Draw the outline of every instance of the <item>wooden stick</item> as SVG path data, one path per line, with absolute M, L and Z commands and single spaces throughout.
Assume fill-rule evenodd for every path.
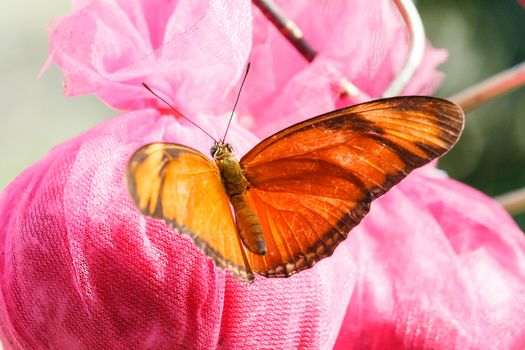
M 519 87 L 525 85 L 525 61 L 515 66 L 493 76 L 452 96 L 448 98 L 462 107 L 464 111 L 468 111 L 478 107 L 482 104 L 491 100 L 492 99 Z
M 515 66 L 503 71 L 448 98 L 460 106 L 466 111 L 472 110 L 489 101 L 524 85 L 525 85 L 525 61 Z M 511 214 L 516 215 L 525 212 L 525 188 L 516 190 L 503 195 L 494 198 Z
M 500 196 L 494 197 L 510 214 L 515 215 L 525 212 L 525 187 L 508 193 Z
M 285 16 L 275 4 L 272 0 L 252 0 L 253 4 L 258 7 L 263 14 L 273 23 L 282 34 L 302 55 L 309 63 L 316 57 L 317 53 L 304 38 L 303 34 L 299 27 L 290 19 Z

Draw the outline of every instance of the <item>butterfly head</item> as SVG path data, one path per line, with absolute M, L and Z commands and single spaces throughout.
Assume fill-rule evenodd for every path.
M 230 144 L 219 141 L 220 142 L 215 142 L 213 146 L 211 147 L 210 152 L 211 155 L 215 160 L 219 160 L 226 157 L 231 157 L 233 154 L 233 149 Z

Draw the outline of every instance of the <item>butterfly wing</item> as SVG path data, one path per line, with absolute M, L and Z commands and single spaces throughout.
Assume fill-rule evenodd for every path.
M 285 277 L 310 267 L 323 258 L 332 254 L 336 247 L 369 211 L 370 202 L 384 193 L 401 180 L 411 171 L 446 153 L 456 142 L 462 130 L 464 117 L 461 109 L 449 101 L 428 97 L 398 97 L 373 101 L 331 112 L 294 125 L 262 141 L 241 159 L 241 165 L 250 184 L 246 195 L 249 205 L 255 210 L 260 221 L 269 252 L 264 256 L 246 252 L 253 271 L 268 277 Z
M 129 191 L 135 203 L 143 214 L 156 218 L 162 219 L 182 233 L 189 236 L 193 241 L 217 266 L 231 270 L 233 274 L 249 282 L 253 281 L 253 274 L 250 269 L 235 227 L 228 199 L 221 181 L 218 167 L 208 158 L 198 151 L 185 146 L 169 143 L 154 143 L 142 147 L 134 153 L 128 164 L 127 173 L 127 182 Z

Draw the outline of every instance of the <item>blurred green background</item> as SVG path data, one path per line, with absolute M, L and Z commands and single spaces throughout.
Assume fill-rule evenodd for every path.
M 445 0 L 438 1 L 420 0 L 417 5 L 427 32 L 427 36 L 435 47 L 441 47 L 449 49 L 449 60 L 440 67 L 446 77 L 436 96 L 447 97 L 499 72 L 525 61 L 525 7 L 520 6 L 517 1 L 509 0 L 498 1 L 490 0 L 463 1 Z M 525 186 L 525 86 L 485 104 L 467 114 L 466 126 L 460 141 L 452 151 L 440 161 L 440 166 L 449 172 L 451 176 L 478 189 L 491 196 L 499 195 Z M 525 229 L 525 213 L 514 217 L 523 230 Z
M 57 68 L 52 66 L 40 80 L 35 79 L 47 56 L 47 23 L 53 18 L 70 13 L 70 0 L 56 0 L 45 2 L 34 2 L 25 6 L 14 0 L 3 0 L 0 4 L 0 37 L 3 47 L 0 56 L 0 95 L 2 99 L 2 113 L 0 121 L 0 156 L 2 163 L 0 174 L 0 189 L 2 189 L 24 169 L 47 153 L 52 147 L 72 137 L 117 113 L 107 108 L 93 96 L 67 98 L 62 95 L 61 77 Z M 434 46 L 449 49 L 449 61 L 440 67 L 446 74 L 446 79 L 436 95 L 446 97 L 498 72 L 525 60 L 525 10 L 513 0 L 440 1 L 420 0 L 416 3 L 423 18 L 428 37 Z M 512 93 L 497 99 L 468 114 L 466 129 L 459 145 L 440 163 L 452 176 L 492 196 L 525 186 L 525 87 Z M 520 226 L 525 229 L 525 215 L 515 217 Z

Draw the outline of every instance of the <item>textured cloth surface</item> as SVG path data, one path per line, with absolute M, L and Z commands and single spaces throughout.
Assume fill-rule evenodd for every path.
M 355 265 L 350 262 L 351 256 L 343 250 L 316 268 L 289 279 L 259 279 L 248 287 L 217 269 L 187 238 L 179 235 L 163 223 L 143 216 L 137 211 L 129 197 L 124 181 L 125 165 L 131 154 L 142 144 L 155 141 L 175 141 L 186 144 L 203 144 L 206 139 L 195 132 L 193 127 L 182 126 L 170 116 L 161 116 L 155 111 L 141 111 L 122 115 L 55 149 L 45 158 L 22 174 L 3 195 L 1 211 L 2 236 L 5 249 L 2 292 L 2 315 L 4 340 L 20 340 L 18 348 L 29 349 L 131 349 L 213 348 L 220 343 L 225 349 L 264 346 L 271 348 L 295 348 L 302 344 L 316 348 L 334 341 L 339 329 L 352 288 Z M 234 126 L 231 135 L 240 151 L 244 151 L 257 139 Z M 217 118 L 198 118 L 205 125 L 223 122 Z M 339 291 L 347 291 L 344 302 Z M 333 302 L 336 297 L 342 304 Z
M 216 267 L 190 242 L 162 222 L 141 216 L 129 197 L 124 180 L 126 162 L 137 148 L 149 142 L 169 141 L 189 145 L 207 154 L 212 143 L 206 135 L 188 123 L 159 112 L 163 105 L 139 85 L 143 80 L 167 97 L 179 109 L 217 138 L 222 135 L 246 62 L 251 59 L 253 67 L 228 137 L 239 157 L 265 136 L 296 121 L 369 97 L 378 97 L 402 65 L 407 49 L 405 28 L 390 1 L 362 0 L 279 2 L 285 13 L 295 19 L 320 56 L 309 66 L 248 1 L 74 1 L 74 14 L 55 21 L 50 29 L 50 62 L 59 65 L 64 71 L 66 95 L 93 93 L 111 107 L 129 111 L 59 146 L 17 178 L 0 196 L 0 223 L 1 261 L 0 324 L 2 341 L 6 349 L 332 349 L 456 349 L 519 349 L 525 347 L 525 238 L 506 213 L 495 203 L 472 189 L 446 178 L 431 166 L 419 170 L 374 203 L 370 214 L 331 255 L 313 268 L 286 279 L 258 278 L 248 287 Z M 445 52 L 428 47 L 424 63 L 404 93 L 430 93 L 442 77 L 434 67 L 445 59 Z M 345 76 L 363 92 L 352 100 L 339 100 L 338 76 Z

